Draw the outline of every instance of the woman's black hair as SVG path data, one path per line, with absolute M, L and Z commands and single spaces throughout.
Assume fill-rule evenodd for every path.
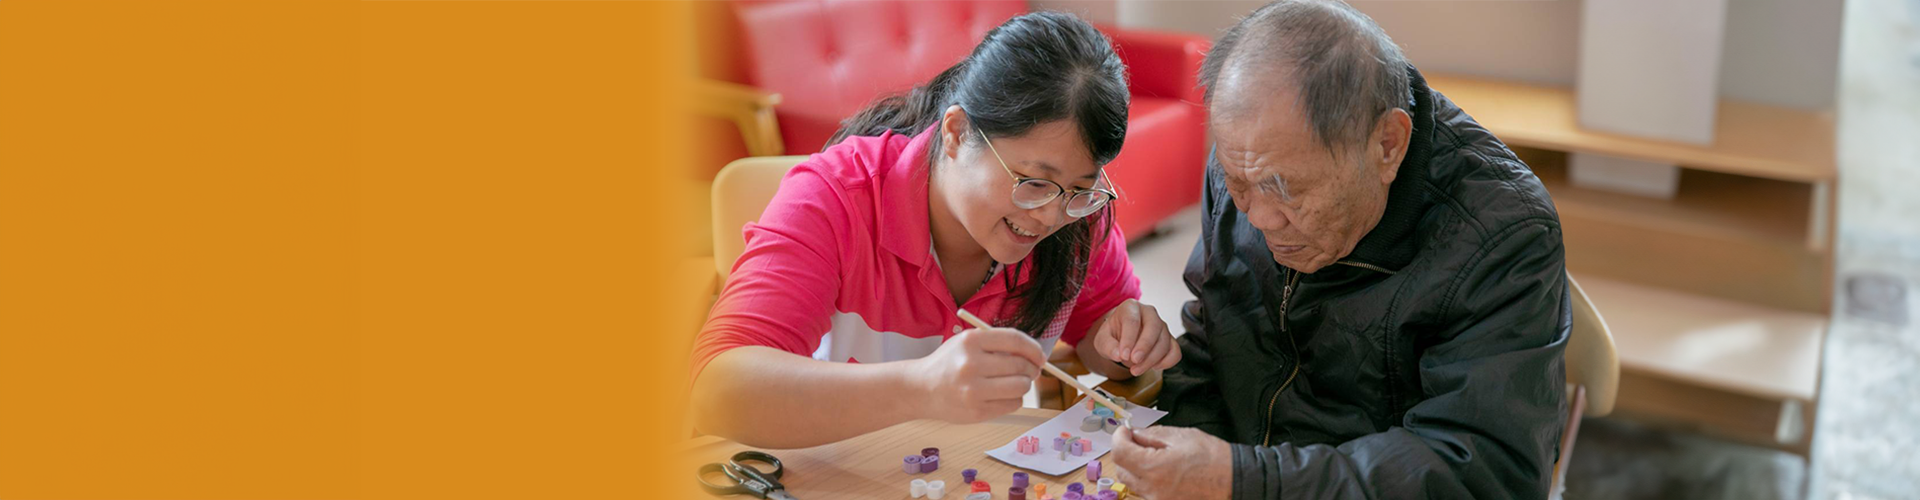
M 1036 12 L 1016 17 L 991 30 L 967 58 L 942 72 L 931 81 L 904 94 L 885 97 L 845 121 L 828 144 L 833 145 L 850 136 L 876 136 L 888 131 L 908 135 L 918 134 L 940 122 L 945 109 L 955 104 L 965 111 L 969 124 L 991 137 L 1020 136 L 1040 124 L 1064 119 L 1075 121 L 1096 166 L 1103 166 L 1118 155 L 1126 134 L 1129 100 L 1126 70 L 1107 37 L 1085 21 L 1066 13 Z M 1013 291 L 1009 305 L 1018 307 L 1007 325 L 1040 337 L 1067 301 L 1078 296 L 1096 238 L 1108 237 L 1112 203 L 1094 214 L 1071 223 L 1037 245 L 1031 260 L 1031 281 Z M 942 149 L 937 130 L 929 148 L 928 166 Z M 1018 265 L 1004 273 L 1010 287 L 1024 271 Z M 969 142 L 979 142 L 976 134 L 961 134 Z

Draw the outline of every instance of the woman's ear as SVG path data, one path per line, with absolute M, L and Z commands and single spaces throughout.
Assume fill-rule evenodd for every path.
M 956 160 L 961 146 L 964 142 L 965 134 L 969 126 L 964 112 L 959 105 L 950 105 L 942 114 L 940 131 L 942 142 L 942 155 L 951 160 Z

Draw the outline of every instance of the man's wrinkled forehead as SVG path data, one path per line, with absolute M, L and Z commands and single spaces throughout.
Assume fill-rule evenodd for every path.
M 1216 163 L 1225 175 L 1230 190 L 1245 192 L 1247 187 L 1251 187 L 1259 193 L 1277 196 L 1284 201 L 1291 201 L 1293 197 L 1283 177 L 1271 167 L 1258 163 L 1250 153 L 1243 158 L 1223 158 L 1223 152 L 1216 148 L 1215 155 Z

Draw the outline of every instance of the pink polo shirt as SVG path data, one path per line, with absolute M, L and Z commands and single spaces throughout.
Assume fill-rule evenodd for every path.
M 694 376 L 718 353 L 741 346 L 768 346 L 822 360 L 841 362 L 883 362 L 923 357 L 966 327 L 955 315 L 956 307 L 931 249 L 928 206 L 927 132 L 916 137 L 890 133 L 876 137 L 854 137 L 811 157 L 790 170 L 759 222 L 744 227 L 745 247 L 695 343 L 693 357 Z M 1066 303 L 1039 340 L 1048 353 L 1058 339 L 1075 345 L 1102 315 L 1124 301 L 1141 295 L 1119 231 L 1114 228 L 1096 242 L 1079 297 Z M 994 324 L 1012 315 L 1012 308 L 1003 308 L 1010 295 L 1004 276 L 995 275 L 963 307 Z

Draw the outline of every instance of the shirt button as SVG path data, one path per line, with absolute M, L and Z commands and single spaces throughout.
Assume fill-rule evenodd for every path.
M 953 333 L 958 334 L 962 332 L 962 328 L 961 327 L 957 325 L 953 327 Z

